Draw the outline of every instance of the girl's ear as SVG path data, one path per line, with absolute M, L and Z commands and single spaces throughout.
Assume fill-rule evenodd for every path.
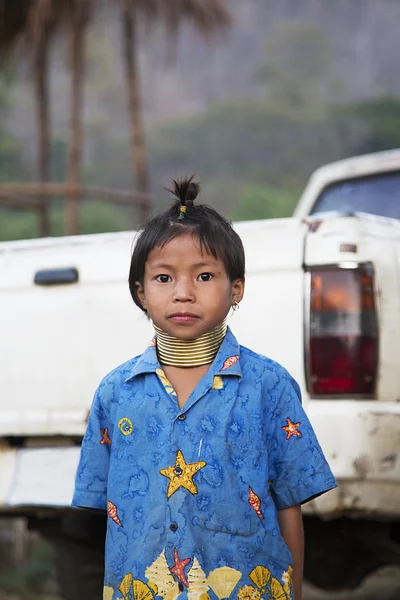
M 137 296 L 142 306 L 143 310 L 146 310 L 146 300 L 145 296 L 144 289 L 143 285 L 138 281 L 135 282 Z
M 241 279 L 237 279 L 232 282 L 232 303 L 237 302 L 235 303 L 239 303 L 242 299 L 244 294 L 245 285 L 245 281 L 244 278 L 239 278 Z

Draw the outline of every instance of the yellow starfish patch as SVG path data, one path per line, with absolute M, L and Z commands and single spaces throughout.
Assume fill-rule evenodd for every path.
M 187 464 L 182 453 L 179 449 L 176 456 L 176 461 L 174 466 L 170 466 L 166 469 L 160 470 L 160 474 L 170 479 L 168 487 L 167 494 L 168 500 L 179 488 L 183 487 L 193 494 L 197 494 L 198 491 L 196 486 L 193 481 L 193 477 L 198 471 L 206 466 L 206 462 L 202 461 L 195 463 Z

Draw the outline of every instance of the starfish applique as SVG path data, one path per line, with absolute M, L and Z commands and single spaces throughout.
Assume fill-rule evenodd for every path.
M 170 479 L 168 487 L 167 494 L 168 500 L 179 488 L 183 487 L 193 494 L 197 494 L 197 486 L 194 484 L 193 479 L 194 475 L 201 469 L 206 466 L 206 462 L 202 461 L 195 463 L 187 464 L 182 453 L 179 449 L 177 452 L 175 465 L 164 469 L 160 470 L 160 474 Z
M 102 445 L 109 444 L 113 443 L 112 442 L 108 434 L 108 428 L 107 426 L 104 430 L 100 429 L 101 437 L 102 438 L 99 443 Z
M 289 419 L 291 418 L 286 418 L 287 425 L 286 426 L 282 426 L 282 430 L 283 430 L 287 433 L 286 438 L 286 440 L 288 440 L 293 436 L 301 437 L 302 433 L 298 430 L 299 425 L 300 427 L 300 422 L 294 423 Z
M 109 517 L 118 525 L 122 527 L 122 524 L 119 518 L 117 509 L 116 505 L 109 501 L 107 501 L 107 512 Z
M 174 548 L 174 559 L 175 563 L 174 566 L 169 569 L 171 573 L 175 575 L 179 581 L 181 581 L 187 588 L 189 585 L 184 572 L 185 567 L 189 564 L 191 559 L 187 558 L 180 560 L 178 554 L 177 548 Z

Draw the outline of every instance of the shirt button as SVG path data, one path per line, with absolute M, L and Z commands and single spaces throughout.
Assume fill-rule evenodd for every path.
M 178 415 L 178 417 L 177 417 L 179 421 L 184 421 L 186 418 L 186 413 L 181 413 L 183 414 Z
M 174 532 L 178 530 L 178 524 L 174 522 L 170 524 L 170 530 Z

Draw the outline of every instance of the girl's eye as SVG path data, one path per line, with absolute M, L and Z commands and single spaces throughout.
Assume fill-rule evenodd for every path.
M 199 281 L 206 282 L 210 281 L 213 277 L 214 276 L 210 273 L 203 273 L 199 275 L 197 279 Z
M 167 283 L 171 281 L 172 281 L 170 276 L 165 274 L 161 274 L 156 277 L 156 280 L 162 283 Z

